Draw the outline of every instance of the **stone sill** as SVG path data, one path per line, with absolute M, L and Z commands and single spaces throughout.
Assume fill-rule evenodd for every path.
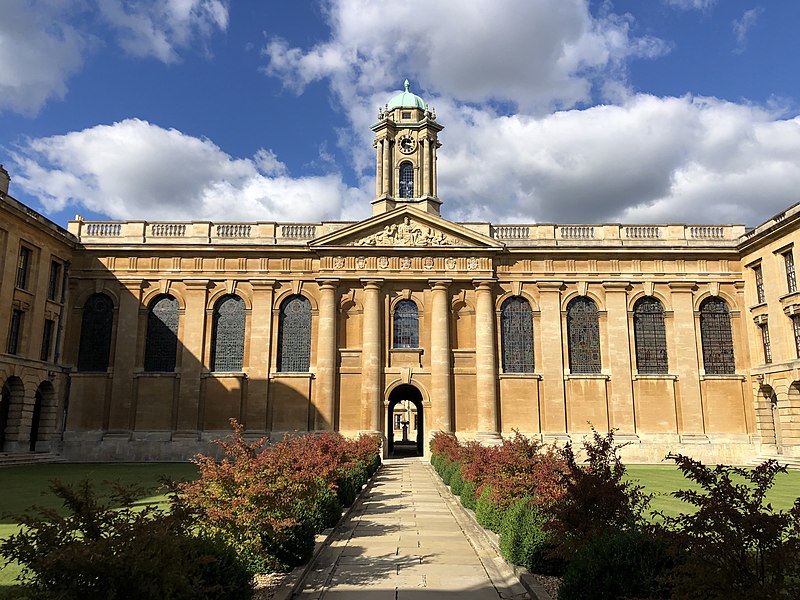
M 707 375 L 700 375 L 700 381 L 711 380 L 735 380 L 746 381 L 746 375 L 736 374 L 711 374 Z
M 542 375 L 538 373 L 499 373 L 499 379 L 529 379 L 540 380 L 542 379 Z
M 610 380 L 611 376 L 607 374 L 599 373 L 593 373 L 589 374 L 579 373 L 571 374 L 573 373 L 564 373 L 564 379 L 567 380 L 593 379 L 600 380 Z
M 269 379 L 271 380 L 283 378 L 298 378 L 315 379 L 315 373 L 311 372 L 274 372 L 269 374 Z
M 632 378 L 634 381 L 639 380 L 678 380 L 678 376 L 671 374 L 634 374 Z

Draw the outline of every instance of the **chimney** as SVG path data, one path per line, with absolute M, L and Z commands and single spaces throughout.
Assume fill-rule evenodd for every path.
M 1 163 L 0 166 L 0 191 L 7 196 L 9 188 L 10 177 L 8 173 L 5 169 Z

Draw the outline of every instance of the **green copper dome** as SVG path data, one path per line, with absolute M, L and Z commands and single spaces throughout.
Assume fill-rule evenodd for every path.
M 420 97 L 414 94 L 409 91 L 410 84 L 408 80 L 405 80 L 404 85 L 404 92 L 396 95 L 389 101 L 387 106 L 389 110 L 396 108 L 418 108 L 424 111 L 427 107 L 425 101 Z

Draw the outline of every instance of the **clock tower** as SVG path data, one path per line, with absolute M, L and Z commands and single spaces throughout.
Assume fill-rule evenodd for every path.
M 384 213 L 403 204 L 409 204 L 428 213 L 439 215 L 441 202 L 437 195 L 436 151 L 440 146 L 437 134 L 444 128 L 436 122 L 435 112 L 431 111 L 423 99 L 409 91 L 410 85 L 406 79 L 403 92 L 393 97 L 383 108 L 379 109 L 378 120 L 371 128 L 375 132 L 376 164 L 376 196 L 373 202 L 373 214 Z

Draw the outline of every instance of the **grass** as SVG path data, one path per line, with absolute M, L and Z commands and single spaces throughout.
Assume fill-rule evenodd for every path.
M 163 503 L 166 497 L 159 481 L 164 476 L 174 480 L 190 480 L 197 476 L 196 465 L 189 463 L 107 464 L 60 464 L 59 463 L 0 468 L 2 487 L 0 495 L 0 540 L 18 531 L 17 521 L 13 516 L 21 513 L 34 504 L 49 508 L 57 508 L 61 506 L 60 500 L 49 492 L 49 482 L 56 479 L 64 483 L 75 483 L 88 478 L 101 493 L 110 489 L 108 482 L 118 481 L 126 485 L 133 485 L 143 488 L 143 493 L 138 502 L 145 503 Z M 14 589 L 19 569 L 15 562 L 3 568 L 0 561 L 0 600 L 15 597 Z
M 663 465 L 627 465 L 627 473 L 629 478 L 637 480 L 645 487 L 645 491 L 654 495 L 651 505 L 652 511 L 661 511 L 668 515 L 673 516 L 690 510 L 691 506 L 669 495 L 673 491 L 681 489 L 697 489 L 697 487 L 683 477 L 681 473 L 674 465 L 665 464 Z M 790 471 L 785 474 L 777 474 L 775 484 L 768 494 L 768 500 L 775 509 L 789 510 L 800 493 L 800 471 Z

